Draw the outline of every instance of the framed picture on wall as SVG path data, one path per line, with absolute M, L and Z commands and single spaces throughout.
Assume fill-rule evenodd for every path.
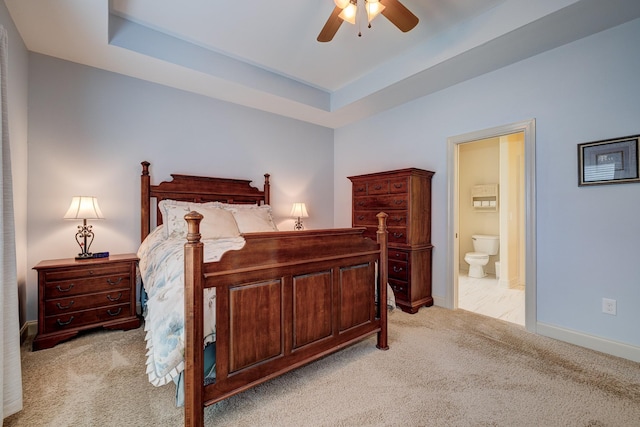
M 640 135 L 625 137 L 578 144 L 578 160 L 579 186 L 640 182 L 640 172 L 639 145 Z

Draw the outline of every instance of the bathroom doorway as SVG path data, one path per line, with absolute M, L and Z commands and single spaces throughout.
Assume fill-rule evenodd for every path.
M 535 197 L 534 193 L 535 173 L 535 120 L 523 122 L 449 138 L 449 234 L 450 252 L 448 269 L 447 306 L 451 308 L 460 308 L 523 325 L 529 330 L 535 332 L 536 317 L 535 290 Z M 486 277 L 468 277 L 470 257 L 464 257 L 474 252 L 472 235 L 499 236 L 500 249 L 496 255 L 484 256 L 482 270 L 486 273 Z

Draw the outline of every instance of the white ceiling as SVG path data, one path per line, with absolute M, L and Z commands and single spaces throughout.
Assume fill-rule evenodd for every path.
M 376 17 L 371 28 L 361 27 L 362 37 L 357 37 L 358 27 L 344 22 L 331 43 L 318 43 L 316 37 L 334 8 L 333 0 L 276 0 L 247 2 L 210 0 L 4 0 L 28 50 L 326 126 L 336 128 L 484 73 L 630 20 L 640 17 L 640 0 L 401 0 L 420 20 L 418 27 L 404 34 L 382 16 Z

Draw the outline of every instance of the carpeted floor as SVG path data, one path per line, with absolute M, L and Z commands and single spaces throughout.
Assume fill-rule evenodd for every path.
M 378 351 L 372 338 L 205 409 L 205 425 L 228 426 L 597 426 L 640 426 L 640 364 L 531 334 L 515 325 L 460 310 L 453 311 L 431 306 L 411 315 L 395 310 L 390 315 L 389 351 Z M 23 348 L 24 410 L 4 420 L 3 426 L 178 426 L 183 424 L 182 410 L 174 406 L 174 385 L 155 388 L 149 384 L 144 373 L 144 336 L 142 328 L 132 331 L 97 331 L 47 350 L 31 352 L 27 342 Z

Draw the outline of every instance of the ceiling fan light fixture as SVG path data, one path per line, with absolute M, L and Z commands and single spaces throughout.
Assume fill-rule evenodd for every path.
M 376 17 L 385 9 L 385 6 L 377 0 L 367 0 L 366 3 L 366 10 L 368 18 L 368 22 L 370 23 Z
M 317 41 L 322 43 L 331 41 L 334 37 L 343 22 L 346 21 L 358 27 L 358 36 L 361 36 L 360 28 L 365 25 L 371 27 L 371 21 L 377 17 L 381 13 L 396 27 L 403 32 L 407 32 L 413 29 L 419 23 L 419 18 L 410 11 L 398 0 L 385 0 L 381 4 L 381 0 L 333 0 L 336 5 L 323 27 L 318 36 Z M 365 18 L 369 23 L 365 24 Z
M 335 5 L 341 9 L 343 9 L 347 7 L 349 5 L 350 1 L 351 0 L 334 0 Z
M 351 3 L 346 6 L 338 16 L 343 20 L 350 23 L 355 25 L 356 23 L 356 18 L 357 6 L 352 3 Z

